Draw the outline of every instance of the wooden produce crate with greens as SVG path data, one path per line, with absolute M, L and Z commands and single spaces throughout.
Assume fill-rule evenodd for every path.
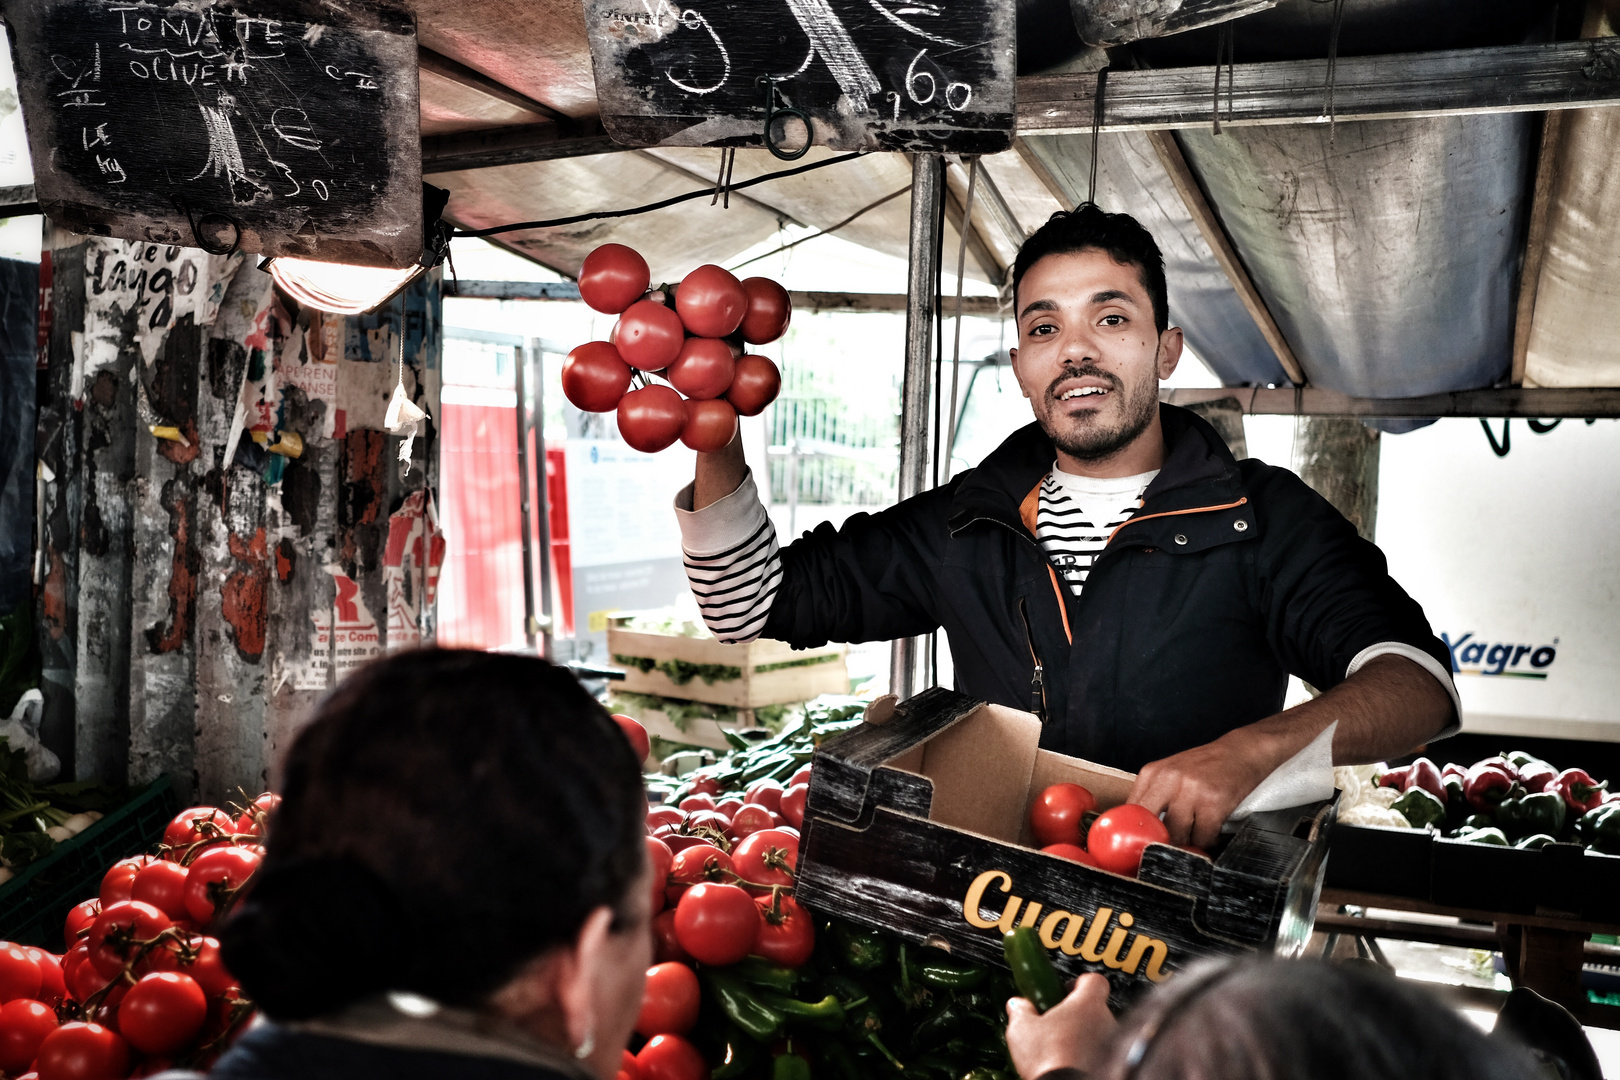
M 625 679 L 614 687 L 618 690 L 745 709 L 809 700 L 823 694 L 845 694 L 849 689 L 845 644 L 830 644 L 816 649 L 796 650 L 780 641 L 760 639 L 744 644 L 723 644 L 691 623 L 626 615 L 609 620 L 608 643 L 612 663 L 626 671 Z

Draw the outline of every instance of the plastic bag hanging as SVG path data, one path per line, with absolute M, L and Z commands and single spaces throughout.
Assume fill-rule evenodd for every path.
M 398 459 L 404 466 L 404 475 L 408 475 L 410 470 L 411 450 L 421 422 L 427 414 L 411 401 L 403 385 L 404 340 L 402 324 L 399 338 L 396 386 L 391 397 L 384 419 L 384 426 L 390 434 L 403 437 L 398 454 Z

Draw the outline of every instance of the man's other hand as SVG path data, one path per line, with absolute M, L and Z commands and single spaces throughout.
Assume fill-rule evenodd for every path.
M 1093 973 L 1080 976 L 1070 994 L 1044 1014 L 1038 1013 L 1031 1002 L 1021 997 L 1012 998 L 1006 1003 L 1009 1020 L 1006 1034 L 1008 1047 L 1014 1065 L 1022 1080 L 1034 1080 L 1056 1069 L 1067 1068 L 1086 1072 L 1094 1068 L 1102 1048 L 1117 1027 L 1117 1023 L 1107 1005 L 1109 983 L 1102 975 Z
M 1191 844 L 1207 850 L 1217 841 L 1222 826 L 1234 810 L 1286 757 L 1278 759 L 1255 739 L 1246 737 L 1250 729 L 1239 728 L 1218 740 L 1148 764 L 1141 769 L 1126 801 L 1163 815 L 1172 843 L 1179 845 Z

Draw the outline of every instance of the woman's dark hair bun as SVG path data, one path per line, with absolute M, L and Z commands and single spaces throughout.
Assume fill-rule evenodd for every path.
M 621 729 L 570 672 L 534 657 L 431 648 L 393 654 L 356 671 L 325 698 L 290 750 L 258 880 L 221 936 L 225 962 L 266 1015 L 276 1019 L 312 1018 L 389 989 L 414 992 L 453 1006 L 477 1006 L 546 949 L 572 941 L 591 911 L 607 905 L 623 918 L 630 888 L 645 866 L 645 795 L 638 763 Z
M 267 1014 L 283 1019 L 303 1019 L 333 1012 L 354 1000 L 408 983 L 408 958 L 411 954 L 412 926 L 402 904 L 377 874 L 349 858 L 297 859 L 267 865 L 221 935 L 222 958 L 230 971 L 252 990 L 252 998 Z

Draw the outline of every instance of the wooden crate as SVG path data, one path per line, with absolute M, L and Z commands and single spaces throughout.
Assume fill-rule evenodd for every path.
M 1124 801 L 1134 776 L 1038 748 L 1041 725 L 1036 717 L 935 688 L 908 700 L 882 727 L 866 724 L 828 740 L 815 753 L 795 895 L 816 910 L 934 944 L 982 962 L 1002 964 L 1002 933 L 1012 925 L 1034 925 L 1065 977 L 1096 970 L 1110 979 L 1113 1003 L 1120 1006 L 1197 957 L 1267 951 L 1296 956 L 1310 936 L 1336 800 L 1249 817 L 1212 860 L 1169 845 L 1148 845 L 1138 878 L 1127 878 L 1039 852 L 1027 830 L 1030 801 L 1051 783 L 1070 781 L 1089 788 L 1103 809 Z
M 848 694 L 847 645 L 831 644 L 815 649 L 795 650 L 781 641 L 760 639 L 744 644 L 724 644 L 712 638 L 696 638 L 627 630 L 620 623 L 609 621 L 608 648 L 610 663 L 626 670 L 625 679 L 614 686 L 618 690 L 745 709 L 808 700 L 827 693 Z M 657 663 L 675 660 L 697 665 L 723 665 L 740 669 L 740 678 L 709 683 L 699 676 L 679 684 L 658 668 L 646 672 L 618 660 L 620 656 L 651 659 Z M 758 670 L 775 664 L 792 663 L 827 657 L 824 662 L 769 671 Z

